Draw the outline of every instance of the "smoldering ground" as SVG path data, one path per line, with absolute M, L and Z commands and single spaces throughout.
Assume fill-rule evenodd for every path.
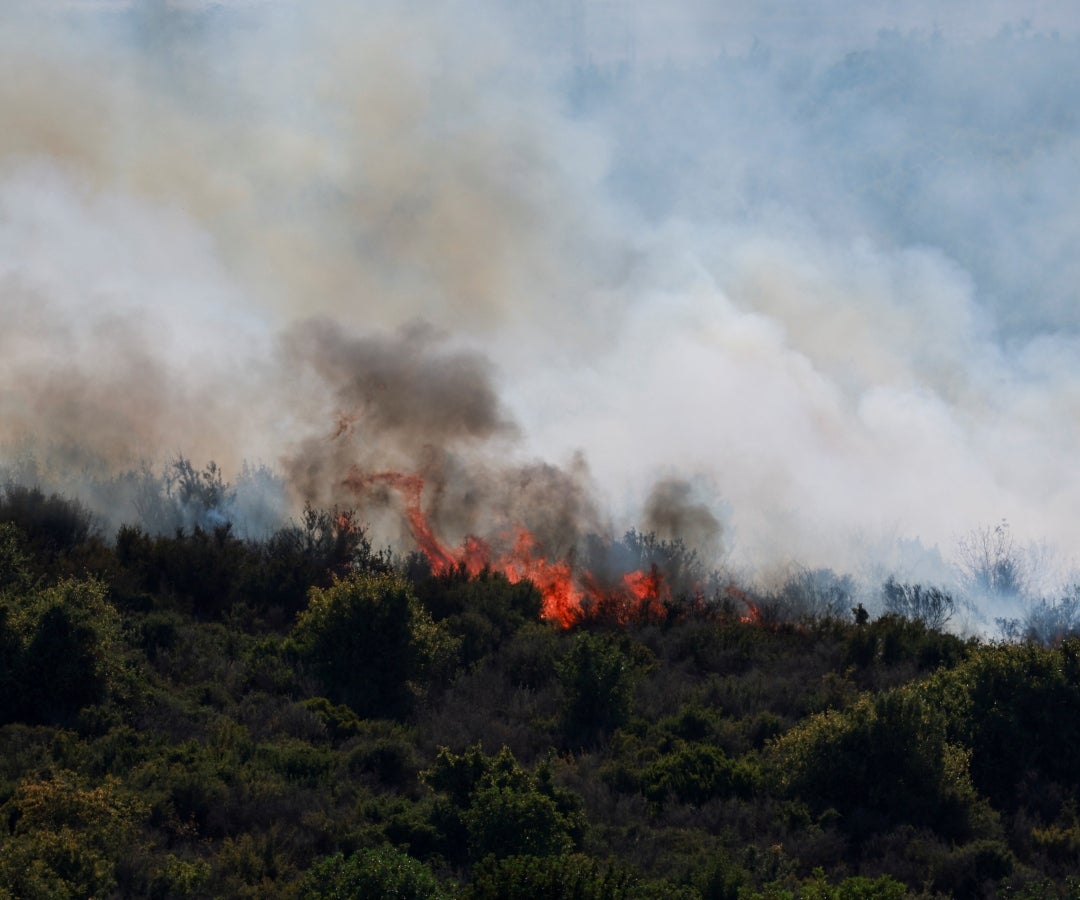
M 514 479 L 543 484 L 550 523 L 640 524 L 656 481 L 693 484 L 687 516 L 657 523 L 696 529 L 740 566 L 902 567 L 899 578 L 935 575 L 971 529 L 1006 518 L 1021 540 L 1073 547 L 1079 487 L 1072 473 L 1080 410 L 1077 295 L 1077 142 L 1078 16 L 1067 4 L 858 5 L 713 4 L 586 4 L 581 27 L 531 4 L 281 2 L 5 5 L 0 72 L 0 280 L 4 316 L 0 429 L 7 447 L 66 447 L 53 476 L 72 489 L 91 461 L 109 471 L 182 453 L 236 470 L 246 458 L 287 474 L 296 500 L 332 501 L 350 464 L 420 468 L 434 479 L 430 501 L 452 534 L 517 514 Z

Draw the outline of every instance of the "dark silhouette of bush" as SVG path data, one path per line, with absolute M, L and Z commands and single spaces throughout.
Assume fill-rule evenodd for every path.
M 978 900 L 983 897 L 994 896 L 996 887 L 1000 881 L 1012 873 L 1016 865 L 1016 859 L 1008 847 L 999 841 L 983 839 L 956 847 L 933 862 L 933 888 L 956 900 Z
M 842 657 L 844 665 L 853 665 L 863 669 L 895 666 L 906 662 L 914 663 L 918 670 L 926 671 L 957 665 L 967 654 L 971 644 L 955 636 L 931 628 L 923 621 L 888 613 L 868 624 L 849 630 L 843 640 Z
M 931 586 L 925 588 L 918 584 L 911 585 L 897 582 L 891 575 L 882 587 L 882 596 L 885 609 L 889 613 L 922 623 L 932 630 L 941 630 L 948 623 L 955 611 L 955 603 L 951 595 L 938 588 Z
M 0 680 L 8 689 L 0 703 L 0 712 L 6 721 L 43 722 L 68 722 L 82 707 L 103 701 L 116 682 L 121 652 L 119 616 L 107 599 L 105 585 L 95 580 L 64 579 L 54 586 L 19 595 L 0 597 Z
M 423 579 L 417 586 L 417 594 L 436 621 L 444 622 L 448 630 L 460 640 L 459 658 L 463 665 L 470 665 L 495 651 L 525 624 L 539 621 L 543 598 L 530 581 L 511 583 L 503 574 L 486 569 L 472 578 L 462 569 L 447 575 Z
M 81 502 L 54 493 L 47 495 L 39 488 L 12 484 L 0 491 L 0 523 L 9 522 L 19 530 L 29 563 L 40 572 L 54 565 L 59 559 L 72 553 L 89 542 L 101 540 L 95 528 L 93 515 Z
M 388 552 L 375 552 L 363 529 L 356 522 L 353 510 L 321 510 L 307 505 L 299 523 L 278 530 L 265 541 L 256 545 L 256 551 L 245 574 L 245 590 L 254 608 L 273 622 L 290 623 L 306 604 L 308 591 L 313 587 L 326 588 L 337 578 L 345 577 L 349 572 L 388 573 L 392 569 Z

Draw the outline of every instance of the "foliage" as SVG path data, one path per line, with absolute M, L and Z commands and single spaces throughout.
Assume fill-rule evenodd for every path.
M 30 558 L 37 560 L 44 566 L 50 566 L 96 536 L 94 517 L 79 501 L 52 494 L 46 495 L 40 488 L 9 484 L 0 491 L 0 523 L 10 523 L 17 528 L 30 551 Z
M 45 897 L 76 898 L 105 895 L 117 890 L 123 860 L 138 835 L 137 826 L 146 813 L 144 804 L 123 788 L 117 779 L 110 777 L 98 786 L 87 786 L 75 772 L 62 771 L 42 780 L 23 780 L 3 808 L 7 821 L 15 823 L 12 832 L 0 845 L 0 887 L 19 897 Z
M 414 595 L 407 581 L 393 574 L 356 573 L 334 581 L 330 587 L 311 589 L 308 608 L 301 614 L 291 634 L 298 657 L 313 673 L 330 699 L 347 705 L 364 716 L 404 717 L 427 677 L 447 665 L 456 648 L 443 626 L 436 624 Z
M 769 761 L 773 779 L 781 792 L 805 801 L 820 812 L 832 808 L 840 812 L 844 826 L 854 834 L 885 828 L 898 822 L 936 826 L 947 831 L 960 831 L 959 815 L 965 802 L 972 799 L 963 754 L 946 744 L 945 722 L 941 714 L 915 692 L 902 689 L 863 699 L 844 711 L 830 710 L 810 717 L 774 741 L 769 747 Z
M 489 857 L 477 866 L 472 882 L 463 894 L 464 900 L 630 900 L 642 895 L 636 890 L 637 881 L 627 870 L 601 863 L 582 854 L 570 854 L 553 858 L 541 859 L 533 856 Z
M 433 872 L 420 861 L 390 846 L 356 852 L 346 857 L 339 853 L 319 860 L 308 871 L 301 882 L 299 896 L 303 900 L 344 900 L 361 897 L 384 898 L 388 900 L 439 900 L 447 896 Z
M 116 681 L 121 660 L 120 621 L 116 609 L 108 602 L 105 584 L 97 580 L 65 578 L 54 586 L 0 597 L 0 684 L 8 688 L 0 700 L 0 721 L 50 722 L 68 720 L 84 706 L 103 701 Z
M 471 665 L 492 653 L 526 624 L 539 620 L 542 604 L 540 593 L 530 581 L 512 583 L 501 573 L 485 570 L 473 579 L 460 570 L 443 576 L 427 578 L 418 585 L 418 593 L 423 604 L 437 621 L 445 623 L 447 630 L 460 640 L 459 660 L 464 665 Z
M 887 614 L 866 625 L 854 629 L 846 634 L 843 644 L 843 663 L 864 669 L 883 668 L 902 665 L 913 665 L 916 671 L 928 671 L 943 667 L 953 667 L 966 656 L 968 644 L 956 636 L 935 630 L 922 621 L 892 614 Z
M 563 729 L 570 746 L 585 746 L 595 742 L 602 736 L 623 723 L 628 716 L 632 697 L 633 677 L 630 661 L 615 640 L 606 635 L 583 632 L 576 635 L 570 651 L 557 666 L 559 676 L 565 695 L 563 718 Z
M 549 767 L 545 765 L 532 774 L 524 770 L 506 746 L 496 756 L 486 756 L 479 744 L 458 755 L 443 748 L 432 768 L 422 775 L 432 789 L 447 796 L 453 807 L 443 807 L 443 815 L 457 819 L 457 827 L 450 829 L 467 837 L 469 857 L 477 861 L 490 855 L 500 858 L 524 855 L 545 857 L 556 856 L 573 849 L 584 825 L 580 812 L 580 801 L 571 793 L 554 785 Z M 459 855 L 462 848 L 458 847 L 450 850 Z
M 1031 776 L 1074 788 L 1080 783 L 1080 641 L 1068 638 L 1056 651 L 1027 644 L 983 647 L 954 670 L 943 672 L 927 686 L 926 693 L 944 710 L 952 738 L 971 749 L 971 775 L 976 787 L 996 805 L 1010 809 L 1018 802 L 1017 787 Z
M 1080 850 L 1080 649 L 1067 632 L 1017 631 L 1030 643 L 999 645 L 947 635 L 922 620 L 889 613 L 860 627 L 851 621 L 847 579 L 826 571 L 797 573 L 774 595 L 762 595 L 730 579 L 707 576 L 711 599 L 689 593 L 658 615 L 558 627 L 539 619 L 536 590 L 493 573 L 404 576 L 387 554 L 374 552 L 349 512 L 308 510 L 301 521 L 252 540 L 227 521 L 164 534 L 125 527 L 110 546 L 88 532 L 54 543 L 30 540 L 23 526 L 75 508 L 41 494 L 19 521 L 0 524 L 0 896 L 276 897 L 381 895 L 678 898 L 718 898 L 1075 897 Z M 637 533 L 596 550 L 638 563 L 679 548 Z M 1072 595 L 1032 608 L 1031 622 L 1067 623 Z M 192 504 L 216 483 L 192 469 Z
M 760 779 L 755 767 L 747 762 L 731 760 L 718 748 L 708 743 L 677 741 L 673 748 L 650 765 L 643 773 L 642 788 L 644 795 L 651 801 L 661 803 L 670 798 L 683 803 L 700 805 L 716 797 L 749 797 Z

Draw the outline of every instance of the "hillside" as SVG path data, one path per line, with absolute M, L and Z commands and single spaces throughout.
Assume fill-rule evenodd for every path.
M 595 603 L 566 627 L 543 616 L 543 598 L 531 581 L 461 566 L 434 576 L 426 559 L 375 552 L 350 515 L 309 509 L 303 520 L 258 541 L 237 538 L 228 524 L 158 535 L 128 526 L 106 541 L 80 503 L 38 491 L 9 488 L 0 507 L 0 897 L 323 897 L 721 898 L 1080 897 L 1080 643 L 1069 637 L 1052 646 L 963 640 L 912 618 L 886 614 L 856 625 L 838 576 L 823 593 L 824 574 L 766 596 L 718 579 L 684 580 L 701 565 L 682 546 L 631 532 L 618 543 L 673 586 L 660 601 Z

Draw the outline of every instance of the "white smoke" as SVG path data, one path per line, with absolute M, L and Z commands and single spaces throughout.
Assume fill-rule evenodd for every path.
M 412 2 L 74 3 L 5 7 L 0 42 L 0 442 L 69 443 L 118 466 L 180 452 L 237 468 L 245 458 L 281 464 L 328 437 L 354 384 L 296 359 L 295 324 L 322 315 L 348 347 L 380 340 L 419 319 L 435 327 L 446 359 L 483 353 L 520 440 L 492 451 L 516 464 L 586 458 L 604 504 L 626 525 L 640 518 L 656 481 L 695 485 L 687 509 L 713 503 L 725 553 L 745 565 L 865 566 L 868 552 L 930 578 L 970 529 L 1006 518 L 1021 539 L 1067 549 L 1079 539 L 1080 484 L 1071 476 L 1080 423 L 1078 206 L 1080 15 L 1067 3 L 820 4 L 589 3 L 578 25 L 551 5 Z M 358 454 L 384 445 L 359 430 Z

